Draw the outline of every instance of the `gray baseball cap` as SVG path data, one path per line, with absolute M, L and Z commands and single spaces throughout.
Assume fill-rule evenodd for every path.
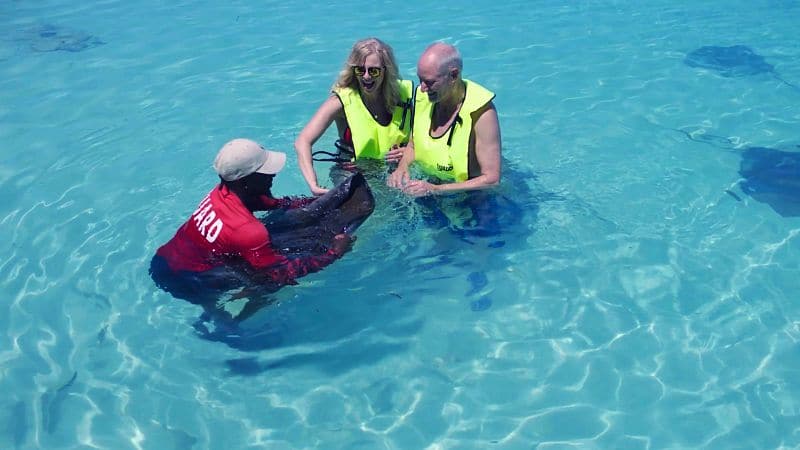
M 239 138 L 227 142 L 219 151 L 214 162 L 214 168 L 222 179 L 228 181 L 235 181 L 256 172 L 270 175 L 276 174 L 282 170 L 286 162 L 286 153 L 268 150 L 253 140 Z

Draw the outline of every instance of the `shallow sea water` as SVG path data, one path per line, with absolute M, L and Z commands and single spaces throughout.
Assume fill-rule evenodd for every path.
M 0 7 L 0 234 L 0 448 L 219 449 L 561 449 L 796 448 L 800 446 L 800 306 L 796 305 L 800 259 L 800 43 L 796 29 L 800 6 L 792 1 L 720 2 L 477 2 L 459 12 L 454 4 L 373 2 L 356 6 L 307 2 L 179 2 L 4 2 Z M 404 76 L 415 80 L 415 59 L 430 41 L 441 39 L 458 45 L 465 59 L 464 75 L 496 91 L 507 167 L 503 190 L 525 213 L 499 236 L 474 238 L 427 226 L 416 206 L 377 185 L 378 209 L 359 231 L 354 251 L 328 268 L 276 293 L 272 302 L 242 324 L 242 338 L 219 342 L 202 339 L 194 327 L 201 309 L 156 289 L 147 273 L 150 257 L 174 232 L 214 183 L 211 160 L 224 141 L 244 135 L 290 153 L 288 168 L 275 182 L 280 195 L 307 193 L 291 149 L 294 138 L 324 97 L 354 40 L 374 34 L 393 45 Z M 700 47 L 746 45 L 775 69 L 736 77 L 684 63 L 685 55 Z M 325 135 L 319 148 L 332 147 L 333 135 Z

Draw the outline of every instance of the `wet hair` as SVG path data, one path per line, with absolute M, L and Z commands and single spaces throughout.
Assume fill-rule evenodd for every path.
M 353 46 L 349 55 L 332 88 L 343 88 L 348 87 L 357 91 L 359 90 L 358 82 L 353 72 L 352 66 L 363 66 L 368 55 L 375 54 L 380 58 L 384 70 L 380 93 L 388 110 L 391 112 L 400 100 L 399 79 L 399 72 L 392 48 L 387 44 L 376 38 L 372 37 L 357 41 Z

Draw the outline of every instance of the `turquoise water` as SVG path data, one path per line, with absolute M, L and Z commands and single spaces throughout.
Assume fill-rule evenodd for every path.
M 323 6 L 312 2 L 128 2 L 4 1 L 0 6 L 0 231 L 5 238 L 0 245 L 0 448 L 217 449 L 567 449 L 798 448 L 800 439 L 800 306 L 795 305 L 800 262 L 800 137 L 800 54 L 798 2 L 494 2 L 479 0 L 459 13 L 454 3 L 390 2 Z M 242 340 L 218 343 L 200 338 L 194 327 L 201 309 L 156 289 L 147 273 L 150 256 L 170 237 L 214 183 L 211 161 L 221 143 L 241 135 L 290 152 L 288 168 L 276 181 L 278 195 L 307 193 L 291 149 L 296 135 L 324 97 L 354 40 L 375 34 L 393 45 L 404 76 L 414 79 L 416 56 L 434 39 L 455 43 L 465 56 L 465 75 L 495 91 L 509 167 L 503 189 L 526 210 L 522 220 L 498 237 L 467 239 L 427 226 L 414 206 L 377 186 L 378 210 L 360 229 L 354 251 L 330 267 L 274 294 L 274 303 L 243 323 Z M 686 55 L 700 47 L 746 45 L 775 69 L 726 78 L 717 69 L 687 66 Z M 326 134 L 319 147 L 331 146 L 334 136 Z

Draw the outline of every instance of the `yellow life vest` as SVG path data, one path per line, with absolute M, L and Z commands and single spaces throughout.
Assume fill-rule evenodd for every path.
M 429 100 L 427 95 L 417 88 L 415 103 L 413 131 L 413 140 L 415 156 L 415 161 L 419 163 L 424 172 L 442 180 L 460 182 L 469 179 L 468 156 L 470 140 L 472 133 L 473 118 L 472 114 L 493 100 L 495 94 L 478 84 L 465 79 L 466 90 L 464 101 L 448 132 L 437 138 L 431 137 L 431 125 L 433 109 L 433 105 Z
M 409 80 L 399 80 L 400 90 L 400 100 L 393 110 L 391 122 L 386 127 L 376 122 L 372 115 L 364 104 L 358 91 L 348 87 L 344 88 L 335 88 L 334 92 L 339 98 L 343 105 L 347 123 L 351 131 L 354 150 L 357 159 L 365 158 L 382 159 L 394 144 L 407 144 L 411 126 L 411 98 L 413 90 L 413 83 Z

